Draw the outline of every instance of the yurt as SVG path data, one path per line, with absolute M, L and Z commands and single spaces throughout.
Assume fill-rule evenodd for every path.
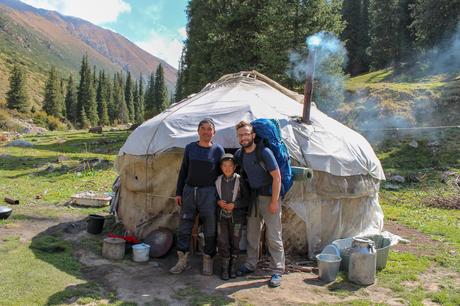
M 119 198 L 113 210 L 128 232 L 142 238 L 161 226 L 175 230 L 179 221 L 179 209 L 174 200 L 176 183 L 184 148 L 188 143 L 198 140 L 197 123 L 206 116 L 212 118 L 216 125 L 216 134 L 213 140 L 229 150 L 239 148 L 234 125 L 241 120 L 252 120 L 260 118 L 269 118 L 278 120 L 284 140 L 288 148 L 293 165 L 313 169 L 313 179 L 296 181 L 283 200 L 283 237 L 286 253 L 307 254 L 311 257 L 332 241 L 339 238 L 379 233 L 383 226 L 383 215 L 378 196 L 380 181 L 385 179 L 382 167 L 369 143 L 361 135 L 326 115 L 312 105 L 309 125 L 298 120 L 302 113 L 303 96 L 289 90 L 256 71 L 225 75 L 199 92 L 173 105 L 155 117 L 145 122 L 132 132 L 120 150 L 115 163 L 120 177 Z

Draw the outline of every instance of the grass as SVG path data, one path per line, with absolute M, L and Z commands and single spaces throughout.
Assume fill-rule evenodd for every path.
M 116 176 L 112 163 L 120 146 L 124 143 L 128 133 L 122 131 L 96 135 L 83 132 L 56 132 L 22 138 L 34 144 L 32 148 L 0 147 L 0 154 L 4 154 L 0 161 L 0 198 L 7 196 L 19 199 L 21 205 L 13 206 L 13 213 L 9 219 L 0 221 L 0 227 L 8 228 L 13 230 L 22 223 L 45 221 L 55 222 L 64 216 L 85 216 L 91 213 L 104 213 L 108 208 L 73 208 L 63 205 L 74 193 L 88 190 L 101 191 L 111 191 L 111 186 Z M 93 304 L 134 305 L 119 300 L 113 295 L 102 291 L 98 284 L 86 280 L 82 277 L 80 264 L 73 256 L 74 249 L 70 243 L 64 240 L 58 235 L 41 233 L 29 241 L 22 241 L 19 236 L 12 235 L 0 238 L 0 261 L 2 269 L 0 276 L 0 299 L 3 305 L 58 305 L 72 303 L 80 305 Z M 99 158 L 109 161 L 93 168 L 87 167 L 79 171 L 75 168 L 81 165 L 80 160 Z M 100 244 L 89 238 L 81 241 L 82 247 L 100 250 Z M 58 156 L 65 156 L 67 160 L 61 163 L 57 163 Z M 46 170 L 49 166 L 53 167 L 53 171 Z
M 385 218 L 418 230 L 439 242 L 436 246 L 426 244 L 418 247 L 430 249 L 430 255 L 417 256 L 407 252 L 391 252 L 386 269 L 377 273 L 378 285 L 391 289 L 394 294 L 410 304 L 419 304 L 426 300 L 448 305 L 457 305 L 460 298 L 458 285 L 454 279 L 444 278 L 438 291 L 430 292 L 422 286 L 420 276 L 434 267 L 460 272 L 460 259 L 459 210 L 449 210 L 425 206 L 424 200 L 431 196 L 447 197 L 458 195 L 458 191 L 452 181 L 441 182 L 440 177 L 444 171 L 450 170 L 460 174 L 460 142 L 454 130 L 441 135 L 439 151 L 434 155 L 428 144 L 432 141 L 428 135 L 396 137 L 379 145 L 377 152 L 387 175 L 399 174 L 409 178 L 413 174 L 421 179 L 417 182 L 407 182 L 400 185 L 398 190 L 381 189 L 380 197 Z M 97 135 L 84 132 L 56 132 L 35 136 L 30 136 L 23 138 L 35 145 L 29 148 L 0 147 L 0 154 L 5 154 L 0 161 L 0 198 L 11 196 L 20 200 L 21 204 L 13 207 L 14 212 L 8 220 L 0 221 L 0 227 L 12 229 L 30 221 L 39 220 L 57 221 L 64 216 L 82 216 L 91 213 L 103 213 L 106 208 L 76 209 L 63 205 L 73 193 L 87 190 L 110 191 L 116 175 L 112 165 L 116 153 L 127 137 L 127 132 L 119 131 Z M 60 304 L 100 304 L 131 305 L 116 299 L 114 292 L 106 292 L 97 284 L 82 278 L 80 263 L 71 255 L 74 251 L 71 245 L 56 234 L 42 232 L 30 241 L 24 241 L 14 234 L 0 239 L 0 263 L 6 268 L 0 275 L 0 299 L 9 305 Z M 230 305 L 239 303 L 217 294 L 208 294 L 194 287 L 185 287 L 170 298 L 192 305 Z M 340 274 L 336 282 L 328 286 L 329 292 L 340 297 L 349 297 L 362 289 L 347 282 L 345 274 Z M 100 240 L 89 238 L 80 241 L 80 247 L 100 253 Z M 108 161 L 93 167 L 76 168 L 82 165 L 81 160 L 98 158 Z M 359 298 L 338 305 L 374 305 L 365 299 Z M 414 136 L 418 141 L 418 149 L 408 145 Z M 168 302 L 162 300 L 156 300 L 158 306 Z M 65 161 L 57 162 L 58 156 L 64 157 Z M 416 285 L 406 286 L 408 282 Z
M 111 191 L 111 186 L 116 176 L 116 172 L 113 168 L 113 162 L 116 156 L 115 154 L 128 135 L 125 131 L 120 132 L 108 132 L 103 135 L 96 135 L 83 132 L 74 132 L 70 133 L 60 132 L 48 133 L 41 136 L 31 136 L 22 138 L 34 144 L 33 148 L 5 147 L 0 147 L 0 154 L 5 154 L 0 161 L 0 197 L 9 196 L 19 200 L 21 204 L 61 204 L 69 199 L 71 195 L 83 191 L 91 190 L 99 192 L 106 192 Z M 82 160 L 100 158 L 108 161 L 95 167 L 86 167 Z M 58 156 L 64 157 L 65 161 L 57 163 Z M 30 185 L 30 181 L 35 182 Z

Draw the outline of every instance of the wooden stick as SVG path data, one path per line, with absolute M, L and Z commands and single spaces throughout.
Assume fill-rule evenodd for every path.
M 10 204 L 17 205 L 19 205 L 19 200 L 14 199 L 7 197 L 6 198 L 5 196 L 4 201 Z

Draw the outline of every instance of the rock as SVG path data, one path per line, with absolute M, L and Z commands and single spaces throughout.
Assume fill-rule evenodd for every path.
M 418 176 L 417 174 L 410 174 L 407 178 L 407 180 L 408 182 L 419 183 L 421 182 L 421 180 Z
M 18 139 L 7 144 L 7 146 L 20 147 L 33 147 L 33 144 L 24 140 Z
M 399 185 L 389 183 L 385 183 L 383 186 L 384 189 L 391 190 L 397 190 L 401 189 L 401 186 Z
M 132 124 L 128 129 L 128 130 L 133 131 L 142 124 L 138 123 L 134 123 L 136 124 Z
M 70 160 L 70 158 L 66 156 L 61 155 L 60 154 L 57 158 L 56 162 L 58 163 L 62 163 L 64 161 Z
M 443 172 L 441 176 L 441 182 L 443 183 L 447 183 L 447 180 L 448 182 L 450 176 L 456 175 L 456 172 L 451 170 L 450 170 Z
M 44 171 L 50 172 L 54 172 L 56 168 L 54 165 L 48 165 L 46 169 Z
M 427 144 L 428 147 L 435 147 L 440 146 L 440 145 L 439 141 L 435 140 L 431 141 L 428 143 Z
M 405 182 L 405 178 L 402 176 L 398 175 L 394 175 L 390 177 L 389 177 L 388 181 L 399 183 L 401 183 L 401 184 Z
M 418 142 L 416 140 L 412 140 L 409 144 L 409 146 L 414 148 L 418 148 Z
M 93 133 L 103 134 L 102 133 L 102 126 L 95 126 L 97 127 L 93 127 L 88 130 L 88 132 Z

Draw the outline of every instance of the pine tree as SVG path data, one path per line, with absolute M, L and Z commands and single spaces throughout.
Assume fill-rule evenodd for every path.
M 95 88 L 93 78 L 93 74 L 88 64 L 88 59 L 87 55 L 84 55 L 82 61 L 80 72 L 80 83 L 78 88 L 77 109 L 77 114 L 85 114 L 86 117 L 89 123 L 93 126 L 97 125 L 98 119 L 96 97 Z M 83 128 L 83 118 L 80 118 L 80 124 Z
M 61 116 L 62 118 L 66 118 L 67 116 L 67 110 L 65 102 L 66 90 L 66 88 L 64 79 L 61 78 L 60 81 L 60 88 L 61 100 L 60 102 L 62 107 L 62 111 Z
M 343 2 L 342 15 L 347 24 L 341 35 L 342 40 L 346 41 L 346 48 L 348 52 L 348 57 L 349 59 L 346 71 L 350 73 L 353 76 L 369 70 L 369 61 L 366 50 L 369 46 L 369 27 L 368 12 L 369 0 L 346 0 Z
M 145 94 L 145 100 L 144 98 L 145 104 L 145 117 L 148 118 L 153 117 L 156 113 L 155 104 L 155 75 L 153 71 L 150 76 L 147 88 Z
M 140 74 L 138 89 L 138 111 L 137 116 L 138 116 L 136 121 L 141 124 L 144 120 L 145 113 L 144 94 L 144 82 L 142 74 Z
M 70 75 L 67 82 L 66 94 L 65 98 L 66 112 L 66 117 L 75 127 L 77 124 L 77 92 L 73 79 L 72 75 Z
M 98 107 L 99 126 L 100 125 L 107 125 L 110 123 L 109 119 L 108 110 L 108 106 L 107 106 L 109 98 L 110 91 L 107 90 L 107 83 L 105 73 L 104 71 L 100 71 L 99 74 L 97 82 L 97 86 L 96 99 Z
M 182 50 L 181 55 L 178 66 L 176 83 L 175 90 L 174 99 L 170 100 L 173 101 L 178 102 L 182 100 L 183 96 L 183 88 L 184 76 L 183 78 L 184 72 L 183 74 L 184 67 L 184 63 L 185 57 L 184 59 L 185 51 L 185 46 Z
M 15 109 L 21 112 L 25 112 L 29 111 L 30 106 L 30 102 L 27 94 L 26 87 L 26 79 L 24 73 L 22 69 L 19 65 L 14 65 L 11 71 L 9 78 L 9 90 L 7 93 L 7 107 L 10 109 Z
M 60 79 L 55 67 L 53 66 L 49 72 L 48 78 L 45 85 L 45 90 L 43 104 L 43 110 L 48 114 L 60 118 L 62 117 L 63 109 L 63 99 L 61 89 Z
M 125 100 L 128 110 L 128 114 L 129 122 L 134 122 L 135 115 L 134 106 L 134 87 L 130 72 L 128 70 L 126 81 L 124 94 L 125 96 Z
M 341 0 L 317 0 L 303 1 L 281 0 L 251 1 L 225 1 L 191 0 L 187 8 L 188 19 L 187 30 L 188 38 L 185 42 L 185 50 L 183 66 L 180 77 L 181 95 L 185 96 L 198 91 L 207 83 L 215 80 L 224 74 L 254 69 L 266 74 L 285 85 L 292 87 L 296 81 L 293 77 L 286 74 L 289 63 L 289 52 L 294 51 L 300 52 L 305 49 L 305 38 L 322 30 L 338 34 L 342 31 L 344 24 L 341 18 Z
M 369 51 L 371 59 L 371 65 L 373 69 L 377 69 L 384 68 L 393 63 L 395 57 L 398 40 L 396 34 L 398 25 L 397 12 L 397 0 L 390 0 L 384 1 L 372 0 L 369 7 L 370 17 L 370 46 Z
M 124 92 L 124 84 L 123 75 L 120 71 L 115 74 L 113 92 L 113 98 L 114 108 L 116 112 L 115 115 L 115 119 L 117 123 L 125 124 L 129 122 L 129 115 L 128 110 L 125 99 Z
M 419 47 L 425 49 L 432 48 L 449 37 L 455 32 L 460 20 L 460 1 L 456 0 L 415 0 L 412 10 L 413 21 L 410 26 L 415 36 L 416 42 Z
M 161 64 L 158 65 L 155 75 L 154 99 L 155 103 L 155 107 L 156 113 L 160 113 L 164 110 L 169 106 L 168 95 L 167 88 L 166 88 L 164 76 L 164 72 L 163 68 Z
M 143 95 L 144 97 L 143 88 L 143 81 L 142 74 L 140 74 L 140 78 L 138 83 L 136 80 L 134 88 L 135 89 L 134 93 L 134 98 L 135 118 L 135 123 L 142 123 L 144 120 L 143 116 L 144 111 L 143 108 L 144 100 Z

